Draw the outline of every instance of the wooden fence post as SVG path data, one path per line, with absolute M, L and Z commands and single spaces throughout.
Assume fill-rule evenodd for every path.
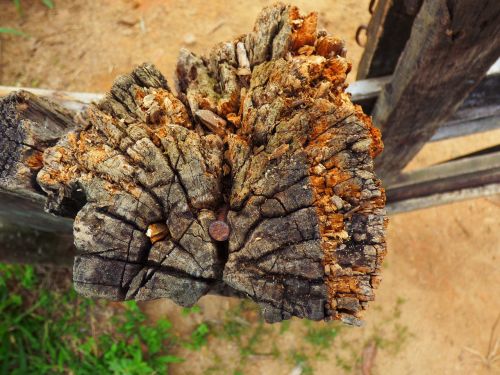
M 377 162 L 378 172 L 387 179 L 396 176 L 416 154 L 426 142 L 430 140 L 440 124 L 453 114 L 466 97 L 477 85 L 500 54 L 500 2 L 496 1 L 452 0 L 425 0 L 414 22 L 411 35 L 401 56 L 391 81 L 382 91 L 373 112 L 374 122 L 381 126 L 386 149 Z
M 409 37 L 413 23 L 422 3 L 422 0 L 379 0 L 376 7 L 367 29 L 367 40 L 364 52 L 358 67 L 357 80 L 384 76 L 392 74 Z

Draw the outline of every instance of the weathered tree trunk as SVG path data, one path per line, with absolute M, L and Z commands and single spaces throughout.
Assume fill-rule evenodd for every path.
M 118 300 L 168 298 L 189 307 L 206 293 L 240 293 L 260 303 L 266 321 L 275 322 L 295 316 L 316 320 L 335 318 L 350 324 L 359 324 L 360 311 L 373 299 L 385 250 L 385 194 L 373 172 L 373 159 L 381 150 L 380 135 L 358 106 L 354 106 L 345 92 L 345 78 L 350 69 L 342 41 L 316 29 L 316 14 L 301 17 L 296 8 L 279 4 L 262 10 L 252 33 L 214 47 L 208 57 L 199 57 L 183 49 L 177 67 L 177 96 L 171 92 L 164 77 L 151 64 L 143 64 L 130 74 L 118 78 L 106 98 L 86 110 L 82 122 L 43 153 L 43 167 L 37 174 L 37 182 L 47 196 L 47 209 L 58 214 L 77 212 L 74 223 L 74 241 L 79 253 L 74 262 L 74 285 L 81 294 Z

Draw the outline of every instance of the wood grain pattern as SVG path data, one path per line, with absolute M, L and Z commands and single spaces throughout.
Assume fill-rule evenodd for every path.
M 478 84 L 500 55 L 500 2 L 494 1 L 479 2 L 470 0 L 458 1 L 450 0 L 424 1 L 415 20 L 410 38 L 400 59 L 391 81 L 381 93 L 373 112 L 374 121 L 381 126 L 386 151 L 377 162 L 379 173 L 386 179 L 398 174 L 402 169 L 434 134 L 439 126 L 454 113 L 467 96 Z
M 172 92 L 163 75 L 152 64 L 144 64 L 116 80 L 110 92 L 98 103 L 90 105 L 74 128 L 43 152 L 43 166 L 37 175 L 37 183 L 47 197 L 47 208 L 56 214 L 67 212 L 67 201 L 77 205 L 73 234 L 78 252 L 74 266 L 74 286 L 81 294 L 118 300 L 131 299 L 141 300 L 167 297 L 184 306 L 190 306 L 206 293 L 234 294 L 248 297 L 259 303 L 267 322 L 277 322 L 295 316 L 314 320 L 335 319 L 357 325 L 380 280 L 380 266 L 385 253 L 385 193 L 373 172 L 373 159 L 382 149 L 380 134 L 359 107 L 352 104 L 344 83 L 350 67 L 342 40 L 316 29 L 317 14 L 300 15 L 297 8 L 279 4 L 263 9 L 252 32 L 233 41 L 217 44 L 205 58 L 182 49 L 177 67 L 177 97 Z M 215 221 L 228 224 L 230 231 L 227 240 L 209 233 Z
M 394 71 L 400 56 L 405 47 L 411 32 L 414 20 L 422 4 L 423 0 L 378 0 L 374 13 L 367 28 L 367 42 L 357 70 L 357 80 L 391 75 Z

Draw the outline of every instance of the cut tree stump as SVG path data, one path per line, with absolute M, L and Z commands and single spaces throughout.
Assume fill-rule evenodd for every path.
M 46 209 L 59 215 L 75 213 L 73 234 L 78 252 L 74 264 L 74 286 L 82 295 L 120 300 L 146 300 L 167 297 L 184 306 L 190 306 L 207 293 L 246 295 L 258 303 L 267 322 L 277 322 L 295 316 L 314 320 L 333 319 L 357 325 L 380 280 L 380 266 L 385 253 L 385 193 L 373 172 L 373 159 L 382 149 L 379 133 L 359 106 L 352 105 L 344 82 L 351 67 L 345 56 L 344 42 L 316 29 L 317 14 L 300 15 L 297 8 L 279 4 L 263 9 L 252 32 L 233 41 L 217 44 L 205 58 L 182 49 L 177 67 L 177 95 L 173 94 L 162 74 L 151 64 L 142 64 L 130 74 L 119 77 L 106 97 L 86 110 L 55 145 L 46 146 L 36 180 L 47 198 Z M 16 180 L 16 171 L 3 168 L 3 176 Z

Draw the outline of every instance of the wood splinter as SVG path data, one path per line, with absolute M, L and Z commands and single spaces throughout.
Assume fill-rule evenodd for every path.
M 176 69 L 177 97 L 172 93 L 163 75 L 152 64 L 144 64 L 117 79 L 104 99 L 88 108 L 76 124 L 71 116 L 41 114 L 63 124 L 63 133 L 34 149 L 26 147 L 26 124 L 16 106 L 16 93 L 0 101 L 0 150 L 10 150 L 15 154 L 0 153 L 0 188 L 10 191 L 23 184 L 37 184 L 38 195 L 46 194 L 46 210 L 74 218 L 73 233 L 78 255 L 74 258 L 74 288 L 83 295 L 116 300 L 170 298 L 182 306 L 190 306 L 207 293 L 244 295 L 258 303 L 267 322 L 278 322 L 295 316 L 314 320 L 335 319 L 357 326 L 380 281 L 381 262 L 385 254 L 385 193 L 373 171 L 373 158 L 383 150 L 379 134 L 361 108 L 352 104 L 346 89 L 346 76 L 350 70 L 343 41 L 316 29 L 317 14 L 301 15 L 296 7 L 278 4 L 262 9 L 253 31 L 232 41 L 216 45 L 205 58 L 182 49 Z M 43 119 L 30 115 L 42 127 Z M 37 154 L 36 164 L 28 165 Z

